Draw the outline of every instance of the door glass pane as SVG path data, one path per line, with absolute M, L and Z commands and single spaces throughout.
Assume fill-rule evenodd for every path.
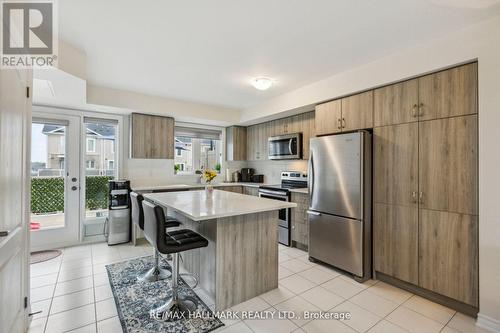
M 85 136 L 86 147 L 84 155 L 85 161 L 85 198 L 86 220 L 96 220 L 100 221 L 107 217 L 108 209 L 108 181 L 115 178 L 117 165 L 115 151 L 117 126 L 104 121 L 101 123 L 96 119 L 91 122 L 85 122 Z
M 37 123 L 32 123 L 31 170 L 31 222 L 30 229 L 34 230 L 51 228 L 64 227 L 65 223 L 64 213 L 65 203 L 65 192 L 66 146 L 66 136 L 67 130 L 66 126 Z

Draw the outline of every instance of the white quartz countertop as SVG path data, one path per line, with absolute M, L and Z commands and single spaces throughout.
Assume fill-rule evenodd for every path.
M 144 198 L 159 205 L 172 209 L 189 218 L 195 221 L 199 221 L 224 217 L 235 216 L 277 210 L 284 208 L 293 208 L 298 206 L 295 203 L 269 199 L 235 193 L 226 191 L 216 190 L 213 191 L 212 198 L 208 199 L 205 190 L 198 191 L 174 192 L 151 193 L 144 194 Z
M 197 188 L 204 188 L 206 184 L 171 184 L 169 185 L 165 185 L 143 186 L 132 186 L 132 191 L 146 191 L 167 190 L 174 190 L 185 189 L 187 190 Z M 223 182 L 219 183 L 213 184 L 214 187 L 237 186 L 245 186 L 258 188 L 258 187 L 266 184 L 261 183 L 256 183 L 234 182 Z

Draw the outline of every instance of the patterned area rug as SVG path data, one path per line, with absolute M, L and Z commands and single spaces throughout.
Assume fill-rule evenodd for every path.
M 147 333 L 151 332 L 188 333 L 196 333 L 209 332 L 224 325 L 218 318 L 214 317 L 212 312 L 186 283 L 183 279 L 179 277 L 179 295 L 184 296 L 189 296 L 197 299 L 198 305 L 197 312 L 188 318 L 184 318 L 173 321 L 157 321 L 151 318 L 149 313 L 150 309 L 160 306 L 171 296 L 171 279 L 154 282 L 138 282 L 136 277 L 140 273 L 144 272 L 153 266 L 153 256 L 148 256 L 117 263 L 106 266 L 114 297 L 122 327 L 124 333 Z M 166 260 L 162 259 L 161 266 L 171 269 Z
M 34 264 L 50 260 L 59 256 L 62 252 L 59 250 L 45 250 L 47 251 L 42 251 L 32 252 L 30 255 L 30 264 Z

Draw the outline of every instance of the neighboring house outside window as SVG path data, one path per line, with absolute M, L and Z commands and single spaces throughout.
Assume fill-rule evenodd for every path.
M 93 138 L 87 138 L 87 152 L 95 152 L 96 150 L 96 140 Z
M 114 160 L 108 160 L 108 170 L 113 170 L 114 168 Z
M 95 169 L 95 161 L 93 160 L 88 160 L 86 164 L 87 164 L 86 167 L 88 169 Z

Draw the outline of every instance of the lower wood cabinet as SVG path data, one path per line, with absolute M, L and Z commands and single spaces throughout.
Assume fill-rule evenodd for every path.
M 224 186 L 220 187 L 215 188 L 221 190 L 231 192 L 242 194 L 243 194 L 243 187 L 241 186 Z
M 291 227 L 291 236 L 292 242 L 298 243 L 299 247 L 302 246 L 308 247 L 309 233 L 309 227 L 308 216 L 307 211 L 309 207 L 309 195 L 306 193 L 302 193 L 292 192 L 291 201 L 297 204 L 297 208 L 292 208 Z
M 419 238 L 419 285 L 424 288 L 473 306 L 478 307 L 478 220 L 476 216 L 438 211 L 420 209 Z
M 255 196 L 258 196 L 258 187 L 247 186 L 243 186 L 243 194 Z
M 375 270 L 401 280 L 407 282 L 417 285 L 419 276 L 418 265 L 418 208 L 398 205 L 392 205 L 375 203 L 373 208 L 374 210 L 373 230 L 374 248 L 374 262 Z

